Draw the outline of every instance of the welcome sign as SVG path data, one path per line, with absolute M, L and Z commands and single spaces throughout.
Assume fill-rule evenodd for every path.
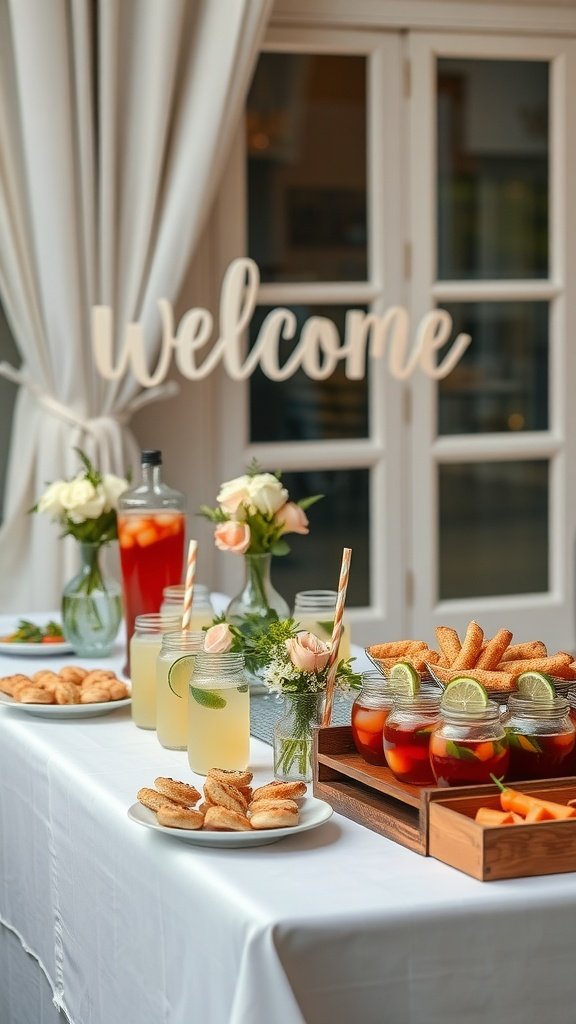
M 275 308 L 265 317 L 254 346 L 246 354 L 244 336 L 256 307 L 260 276 L 256 263 L 248 258 L 238 258 L 229 265 L 223 280 L 220 299 L 218 337 L 214 340 L 214 318 L 208 310 L 200 307 L 187 310 L 175 330 L 172 306 L 165 298 L 158 301 L 162 324 L 162 341 L 156 367 L 148 366 L 142 325 L 138 323 L 126 324 L 123 347 L 116 360 L 114 348 L 113 313 L 109 306 L 94 306 L 92 313 L 92 340 L 95 363 L 100 375 L 109 380 L 118 380 L 130 372 L 143 388 L 155 387 L 165 380 L 173 357 L 181 374 L 191 380 L 203 380 L 221 363 L 232 379 L 240 381 L 248 379 L 258 366 L 271 381 L 285 381 L 301 368 L 312 380 L 325 380 L 333 374 L 339 363 L 343 363 L 347 379 L 361 379 L 365 376 L 367 358 L 382 359 L 388 352 L 388 370 L 398 380 L 407 380 L 418 368 L 432 379 L 442 379 L 452 371 L 471 342 L 470 335 L 459 333 L 441 360 L 437 361 L 437 352 L 449 342 L 452 330 L 452 319 L 446 310 L 438 309 L 427 312 L 418 325 L 410 347 L 408 311 L 402 306 L 392 306 L 382 315 L 352 309 L 346 313 L 344 337 L 341 338 L 334 322 L 325 317 L 313 316 L 306 320 L 292 351 L 284 363 L 280 362 L 280 341 L 296 339 L 296 315 L 287 308 Z

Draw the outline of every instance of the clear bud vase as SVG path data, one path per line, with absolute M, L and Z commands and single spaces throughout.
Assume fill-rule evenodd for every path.
M 81 570 L 64 588 L 62 600 L 62 624 L 64 636 L 76 654 L 88 657 L 97 657 L 109 654 L 118 631 L 122 617 L 121 589 L 117 581 L 105 575 L 100 564 L 101 543 L 80 543 Z
M 276 779 L 284 781 L 291 780 L 301 780 L 307 782 L 312 781 L 312 769 L 313 729 L 321 724 L 324 693 L 287 694 L 282 696 L 284 700 L 284 708 L 274 727 L 273 743 L 274 751 L 274 774 Z
M 271 613 L 276 613 L 279 619 L 289 617 L 289 605 L 273 586 L 270 577 L 272 556 L 269 552 L 263 554 L 248 554 L 244 555 L 246 574 L 244 588 L 238 596 L 232 599 L 226 610 L 226 618 L 233 623 L 239 623 L 247 617 L 255 615 L 264 618 L 276 618 Z

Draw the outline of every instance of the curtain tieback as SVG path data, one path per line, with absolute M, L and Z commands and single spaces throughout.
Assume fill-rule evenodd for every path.
M 89 433 L 96 434 L 103 421 L 111 421 L 121 427 L 126 426 L 134 413 L 148 403 L 175 396 L 179 391 L 179 384 L 174 381 L 168 381 L 143 391 L 125 405 L 121 411 L 105 414 L 92 418 L 84 418 L 44 390 L 24 373 L 5 362 L 0 362 L 0 376 L 18 385 L 26 387 L 45 411 L 57 418 Z

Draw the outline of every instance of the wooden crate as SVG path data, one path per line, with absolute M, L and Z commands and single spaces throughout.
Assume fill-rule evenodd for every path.
M 430 855 L 482 881 L 576 870 L 576 819 L 499 827 L 477 825 L 473 818 L 479 806 L 500 808 L 498 789 L 493 785 L 450 788 L 413 786 L 397 781 L 388 768 L 368 765 L 358 754 L 353 743 L 350 725 L 317 729 L 314 739 L 314 794 L 326 800 L 341 814 L 423 855 Z M 564 779 L 518 783 L 523 791 L 563 803 L 576 797 L 576 777 Z

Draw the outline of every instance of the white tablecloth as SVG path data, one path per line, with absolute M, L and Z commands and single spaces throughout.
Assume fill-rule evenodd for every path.
M 151 832 L 131 822 L 126 813 L 138 789 L 160 775 L 190 779 L 185 753 L 164 751 L 152 733 L 135 729 L 127 709 L 96 719 L 56 721 L 0 709 L 0 941 L 0 1019 L 3 1024 L 40 1024 L 45 1015 L 30 1009 L 34 993 L 21 987 L 15 935 L 43 968 L 56 1000 L 75 1024 L 383 1024 L 569 1024 L 576 1019 L 576 874 L 481 884 L 430 859 L 420 857 L 337 815 L 316 830 L 264 847 L 240 850 L 200 849 Z M 271 777 L 271 748 L 254 740 L 250 757 L 257 784 Z M 0 673 L 39 665 L 1 657 Z

